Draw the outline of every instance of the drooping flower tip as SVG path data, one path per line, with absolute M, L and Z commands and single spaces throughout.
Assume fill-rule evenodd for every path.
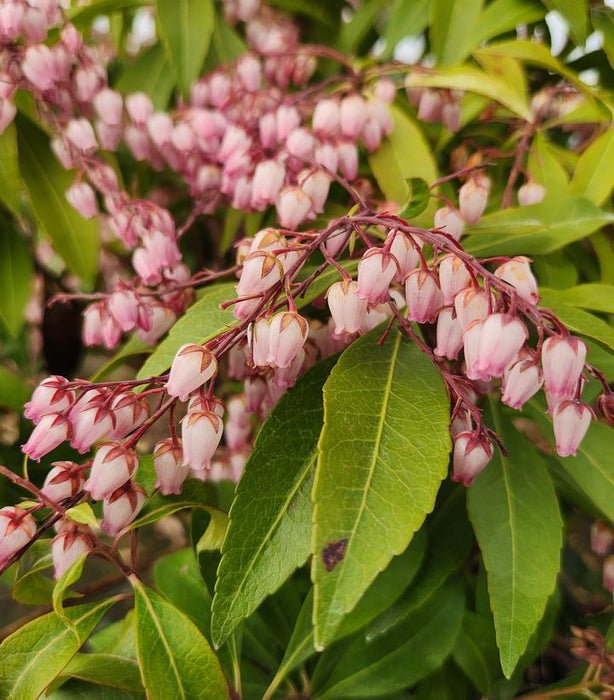
M 178 398 L 182 401 L 186 401 L 191 393 L 204 384 L 217 373 L 217 361 L 214 355 L 201 345 L 193 344 L 185 344 L 178 350 L 172 363 L 169 378 L 165 389 L 169 395 Z

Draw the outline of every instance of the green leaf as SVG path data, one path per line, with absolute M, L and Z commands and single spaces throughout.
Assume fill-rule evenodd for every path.
M 569 28 L 569 32 L 575 42 L 581 46 L 585 44 L 588 33 L 588 9 L 587 0 L 544 0 L 550 9 L 557 10 L 567 22 Z
M 413 614 L 400 626 L 389 634 L 379 639 L 376 644 L 370 644 L 360 637 L 348 647 L 335 667 L 323 690 L 316 696 L 320 698 L 363 698 L 375 696 L 389 697 L 394 693 L 414 684 L 438 668 L 453 649 L 461 624 L 464 608 L 464 594 L 461 584 L 442 588 L 432 600 Z
M 156 109 L 161 110 L 166 108 L 176 83 L 176 78 L 172 65 L 162 44 L 158 43 L 144 50 L 125 67 L 115 87 L 123 94 L 128 94 L 138 91 L 142 91 L 150 97 Z
M 50 546 L 51 542 L 48 538 L 34 543 L 21 558 L 18 563 L 14 581 L 11 592 L 13 599 L 24 604 L 35 605 L 47 605 L 51 603 L 51 597 L 55 582 L 41 573 L 53 566 Z
M 31 391 L 21 378 L 1 365 L 0 368 L 0 406 L 2 407 L 21 412 L 25 403 L 30 397 Z
M 598 205 L 604 203 L 614 188 L 614 132 L 609 129 L 588 147 L 580 157 L 569 188 L 570 194 L 583 196 Z
M 219 551 L 221 548 L 228 529 L 229 521 L 228 516 L 222 511 L 214 511 L 210 513 L 211 516 L 210 521 L 205 531 L 196 544 L 195 550 L 197 555 L 209 551 Z
M 26 624 L 2 642 L 0 646 L 0 653 L 3 663 L 3 671 L 0 677 L 0 696 L 9 700 L 31 700 L 38 697 L 51 682 L 59 675 L 115 601 L 110 600 L 71 607 L 65 610 L 65 617 L 59 617 L 55 612 L 44 615 Z
M 82 503 L 67 510 L 66 513 L 67 517 L 76 522 L 94 527 L 98 527 L 99 523 L 90 504 L 86 503 Z
M 53 590 L 52 597 L 52 602 L 53 608 L 56 614 L 61 617 L 65 617 L 65 611 L 62 605 L 64 598 L 68 588 L 79 580 L 82 574 L 85 561 L 87 557 L 87 553 L 83 553 L 64 573 L 56 583 Z
M 546 198 L 555 199 L 560 203 L 561 193 L 567 192 L 569 180 L 566 170 L 557 158 L 556 153 L 552 148 L 542 132 L 538 132 L 532 143 L 527 165 L 528 171 L 532 178 L 546 188 Z
M 407 75 L 406 85 L 410 87 L 428 87 L 453 89 L 465 91 L 485 96 L 501 104 L 515 114 L 529 121 L 531 117 L 530 109 L 525 99 L 517 93 L 516 89 L 494 73 L 490 74 L 476 67 L 467 65 L 453 68 L 443 68 L 426 72 L 415 71 Z
M 589 337 L 599 341 L 614 349 L 614 328 L 600 318 L 584 310 L 562 303 L 557 302 L 551 295 L 547 295 L 542 301 L 542 305 L 553 311 L 560 320 L 572 331 Z
M 455 64 L 461 63 L 469 54 L 474 46 L 474 34 L 482 10 L 483 0 L 432 0 L 431 4 L 430 25 L 430 39 L 431 47 L 435 55 L 438 65 Z
M 393 132 L 383 141 L 379 150 L 368 156 L 369 165 L 378 184 L 387 199 L 392 202 L 400 203 L 406 201 L 408 194 L 407 180 L 411 178 L 421 178 L 428 183 L 433 183 L 438 177 L 437 167 L 431 149 L 417 124 L 400 109 L 392 106 L 390 110 L 393 122 Z
M 575 307 L 587 309 L 603 313 L 614 314 L 614 287 L 611 285 L 595 283 L 593 284 L 582 284 L 566 289 L 551 289 L 540 287 L 540 294 L 542 298 L 542 304 L 548 307 L 551 301 L 556 304 L 563 304 Z
M 74 656 L 62 672 L 61 676 L 75 678 L 95 684 L 120 689 L 129 692 L 142 692 L 143 688 L 137 661 L 120 655 L 107 653 L 81 653 Z
M 118 349 L 119 350 L 88 379 L 92 382 L 98 382 L 105 378 L 116 368 L 126 363 L 128 359 L 144 355 L 150 355 L 155 349 L 140 340 L 136 335 L 132 335 L 123 346 Z
M 614 17 L 610 8 L 605 8 L 601 11 L 596 8 L 591 11 L 591 17 L 594 28 L 603 34 L 603 49 L 608 59 L 610 66 L 614 67 Z
M 253 450 L 243 472 L 230 513 L 230 525 L 222 549 L 222 558 L 218 572 L 212 615 L 212 633 L 218 647 L 245 617 L 249 616 L 269 594 L 277 590 L 293 571 L 304 563 L 309 555 L 312 511 L 310 499 L 317 444 L 323 421 L 322 388 L 337 357 L 333 357 L 317 364 L 281 399 L 260 431 Z
M 504 458 L 497 450 L 491 462 L 468 490 L 468 511 L 483 557 L 488 576 L 488 588 L 503 672 L 509 678 L 544 612 L 548 599 L 554 588 L 559 567 L 562 541 L 562 524 L 555 492 L 546 468 L 537 451 L 508 421 L 504 422 L 491 401 L 491 415 L 486 421 L 494 426 L 509 454 Z
M 450 444 L 449 431 L 449 399 L 440 374 L 414 344 L 397 332 L 391 332 L 382 346 L 376 343 L 382 331 L 376 330 L 355 342 L 343 354 L 324 387 L 324 425 L 318 446 L 318 461 L 313 493 L 315 507 L 312 546 L 312 576 L 315 586 L 314 618 L 316 647 L 322 648 L 332 640 L 343 618 L 356 604 L 379 572 L 387 566 L 393 556 L 402 553 L 433 507 L 439 486 L 447 471 Z
M 355 52 L 361 43 L 373 28 L 374 20 L 381 8 L 381 0 L 367 0 L 367 2 L 362 3 L 354 12 L 349 22 L 344 22 L 340 24 L 337 42 L 337 48 L 345 54 L 351 54 Z
M 467 230 L 472 235 L 466 240 L 465 249 L 473 254 L 484 256 L 489 255 L 543 254 L 551 252 L 589 235 L 614 220 L 614 214 L 604 211 L 588 200 L 580 197 L 560 198 L 547 199 L 538 204 L 501 210 L 486 215 L 476 224 Z
M 214 28 L 215 14 L 212 0 L 156 0 L 156 10 L 159 30 L 169 58 L 175 69 L 179 88 L 186 99 L 189 95 L 190 87 L 199 76 L 208 50 Z
M 67 11 L 67 16 L 75 26 L 80 27 L 86 26 L 94 20 L 98 16 L 121 11 L 134 9 L 152 4 L 150 0 L 96 0 L 87 5 L 72 8 Z
M 98 227 L 96 220 L 84 220 L 66 201 L 65 192 L 73 183 L 73 175 L 62 168 L 51 152 L 46 136 L 39 128 L 26 118 L 18 116 L 18 140 L 20 169 L 33 209 L 40 224 L 51 240 L 55 249 L 74 273 L 88 282 L 92 282 L 98 270 L 98 254 L 99 250 Z
M 460 632 L 457 638 L 453 653 L 454 660 L 480 691 L 487 697 L 491 687 L 501 676 L 501 672 L 495 639 L 494 631 L 491 620 L 467 610 L 464 614 Z
M 240 56 L 247 51 L 247 46 L 236 30 L 231 27 L 225 20 L 222 13 L 216 10 L 214 26 L 209 52 L 206 57 L 205 66 L 206 72 L 210 72 L 219 65 L 229 63 L 235 60 Z
M 384 29 L 381 33 L 381 38 L 385 40 L 386 44 L 380 58 L 385 61 L 392 56 L 395 48 L 402 39 L 408 36 L 415 36 L 421 34 L 428 25 L 430 0 L 412 0 L 411 4 L 403 0 L 394 0 L 391 6 L 389 18 Z
M 479 17 L 474 30 L 473 40 L 474 46 L 501 34 L 516 30 L 519 25 L 533 23 L 543 18 L 546 10 L 530 0 L 494 0 L 485 7 Z
M 429 187 L 425 180 L 418 178 L 411 178 L 406 181 L 409 189 L 409 194 L 407 199 L 398 213 L 398 217 L 408 220 L 414 218 L 423 212 L 427 208 L 430 195 Z
M 170 698 L 197 699 L 203 697 L 203 690 L 210 698 L 229 698 L 227 684 L 216 657 L 206 639 L 191 620 L 180 610 L 137 580 L 132 579 L 135 595 L 137 653 L 144 685 L 150 700 L 166 700 Z
M 31 295 L 33 286 L 34 268 L 31 254 L 24 238 L 11 227 L 8 221 L 0 221 L 0 318 L 4 323 L 11 335 L 17 336 L 25 322 L 25 308 Z
M 16 128 L 14 124 L 10 124 L 0 136 L 0 199 L 15 215 L 21 216 L 22 204 L 21 205 L 23 187 L 19 167 Z

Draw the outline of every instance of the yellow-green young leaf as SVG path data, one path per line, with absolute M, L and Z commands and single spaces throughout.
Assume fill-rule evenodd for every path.
M 179 88 L 185 99 L 189 96 L 190 86 L 199 77 L 209 46 L 214 27 L 215 17 L 213 0 L 156 0 L 156 11 L 158 23 L 158 30 L 161 36 L 169 58 L 175 70 Z
M 545 0 L 545 4 L 552 10 L 557 10 L 566 20 L 569 28 L 569 32 L 576 43 L 583 46 L 587 37 L 589 24 L 588 19 L 588 7 L 587 0 Z
M 74 656 L 62 672 L 62 677 L 78 679 L 101 686 L 107 686 L 130 692 L 143 692 L 143 688 L 137 660 L 112 653 L 81 653 Z
M 553 311 L 562 322 L 566 325 L 568 329 L 574 332 L 599 341 L 614 349 L 614 330 L 610 324 L 598 317 L 580 308 L 576 308 L 565 303 L 560 303 L 550 296 L 546 296 L 542 301 L 542 305 Z
M 22 183 L 19 169 L 16 128 L 14 124 L 10 124 L 0 136 L 0 200 L 15 214 L 19 216 L 21 212 Z
M 498 432 L 508 453 L 505 457 L 496 449 L 491 462 L 468 490 L 468 511 L 481 551 L 487 572 L 490 603 L 494 618 L 497 643 L 503 672 L 509 679 L 545 611 L 547 602 L 555 586 L 559 569 L 562 540 L 562 524 L 556 495 L 546 467 L 535 448 L 508 421 L 504 421 L 493 402 L 487 421 Z
M 31 205 L 42 228 L 50 238 L 55 249 L 75 274 L 88 282 L 92 282 L 97 272 L 99 245 L 97 223 L 95 219 L 86 220 L 69 205 L 65 197 L 65 192 L 73 184 L 74 176 L 62 168 L 50 150 L 47 137 L 37 126 L 25 117 L 17 117 L 19 161 L 22 176 L 28 192 Z
M 162 110 L 166 108 L 176 82 L 176 77 L 170 60 L 162 44 L 158 43 L 144 50 L 126 66 L 115 87 L 123 94 L 127 94 L 138 91 L 145 92 L 151 99 L 156 109 Z
M 573 286 L 567 289 L 552 289 L 540 287 L 540 294 L 543 306 L 549 306 L 551 302 L 555 304 L 563 304 L 571 306 L 609 314 L 614 314 L 614 286 L 606 284 L 592 283 L 587 283 Z
M 23 406 L 30 396 L 31 391 L 22 379 L 12 372 L 4 367 L 0 366 L 0 406 L 17 411 L 21 411 Z
M 314 621 L 316 647 L 322 648 L 332 640 L 345 615 L 351 611 L 380 571 L 386 567 L 394 555 L 401 554 L 434 505 L 436 494 L 447 470 L 450 447 L 448 394 L 440 374 L 412 342 L 394 330 L 381 346 L 377 342 L 382 331 L 378 329 L 354 343 L 344 352 L 324 387 L 324 426 L 318 445 L 318 460 L 313 492 L 314 507 L 314 529 L 312 541 L 312 579 L 315 585 Z
M 376 644 L 370 644 L 360 636 L 346 649 L 334 668 L 322 691 L 316 690 L 316 697 L 331 700 L 339 698 L 391 697 L 397 692 L 427 676 L 440 666 L 453 649 L 461 624 L 465 603 L 463 588 L 461 584 L 447 586 L 436 593 L 432 600 L 414 613 L 399 627 L 379 639 Z
M 546 9 L 530 0 L 494 0 L 484 8 L 479 17 L 474 31 L 473 44 L 477 46 L 486 40 L 507 32 L 516 30 L 519 25 L 538 21 L 545 16 Z
M 603 8 L 603 11 L 596 8 L 591 11 L 591 17 L 594 28 L 602 33 L 603 37 L 603 49 L 608 59 L 610 66 L 614 67 L 614 17 L 610 8 Z
M 94 527 L 98 527 L 98 521 L 91 506 L 87 502 L 68 509 L 66 513 L 67 517 L 76 522 Z
M 531 145 L 527 165 L 528 171 L 533 179 L 546 188 L 546 198 L 555 199 L 560 202 L 562 194 L 567 192 L 569 180 L 566 170 L 556 156 L 556 152 L 552 149 L 545 136 L 542 132 L 538 132 Z
M 413 87 L 427 87 L 457 89 L 485 96 L 499 103 L 515 114 L 527 120 L 531 120 L 531 113 L 525 97 L 506 81 L 495 73 L 488 73 L 474 66 L 463 66 L 437 69 L 427 72 L 413 72 L 408 75 L 406 85 Z
M 437 167 L 430 148 L 420 129 L 412 119 L 399 109 L 394 107 L 390 108 L 393 124 L 393 131 L 383 142 L 379 150 L 368 156 L 369 164 L 380 188 L 388 200 L 400 204 L 406 200 L 408 195 L 407 179 L 414 178 L 421 178 L 431 185 L 438 177 Z
M 96 0 L 86 5 L 72 8 L 67 11 L 67 15 L 71 22 L 78 27 L 86 26 L 94 20 L 98 16 L 121 11 L 133 9 L 151 4 L 151 0 Z
M 475 31 L 482 8 L 483 0 L 432 0 L 431 4 L 430 25 L 430 43 L 439 65 L 459 64 L 469 55 L 474 46 Z
M 607 198 L 614 187 L 614 132 L 611 128 L 609 130 L 593 142 L 580 157 L 570 185 L 570 194 L 583 196 L 597 204 L 602 204 Z
M 168 700 L 172 698 L 187 700 L 207 699 L 214 700 L 228 698 L 228 687 L 217 658 L 206 639 L 192 621 L 183 612 L 135 579 L 133 583 L 135 595 L 137 653 L 144 686 L 150 700 Z
M 336 358 L 330 358 L 313 367 L 279 402 L 262 428 L 238 485 L 230 514 L 230 525 L 223 546 L 212 611 L 212 634 L 217 647 L 227 638 L 242 620 L 251 614 L 267 596 L 279 588 L 293 571 L 305 562 L 309 554 L 312 509 L 310 499 L 317 444 L 323 422 L 322 389 Z
M 614 220 L 614 214 L 604 211 L 587 199 L 581 197 L 550 198 L 538 204 L 501 210 L 487 214 L 476 224 L 468 229 L 470 236 L 466 241 L 465 249 L 473 254 L 481 256 L 493 255 L 543 254 L 552 252 L 589 235 Z
M 10 700 L 31 700 L 38 697 L 44 690 L 61 672 L 83 644 L 108 609 L 114 604 L 115 600 L 109 600 L 66 608 L 64 617 L 59 617 L 55 612 L 44 615 L 26 624 L 2 642 L 0 646 L 0 656 L 2 660 L 2 672 L 0 676 L 0 697 Z
M 31 255 L 27 244 L 23 237 L 13 229 L 8 220 L 3 217 L 0 221 L 0 317 L 10 334 L 14 336 L 18 334 L 25 322 L 24 312 L 32 291 L 34 269 Z

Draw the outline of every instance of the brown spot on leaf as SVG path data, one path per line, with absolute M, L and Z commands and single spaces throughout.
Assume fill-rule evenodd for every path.
M 322 559 L 328 572 L 332 571 L 344 557 L 346 548 L 348 543 L 348 538 L 344 538 L 336 542 L 331 542 L 326 545 L 322 551 Z

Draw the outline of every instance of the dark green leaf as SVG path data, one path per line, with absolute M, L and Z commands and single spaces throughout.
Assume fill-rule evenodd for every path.
M 315 584 L 315 605 L 314 614 L 316 647 L 323 647 L 332 640 L 343 618 L 356 604 L 379 572 L 386 567 L 394 555 L 402 552 L 433 507 L 440 483 L 447 471 L 450 442 L 448 430 L 449 400 L 440 374 L 412 342 L 393 331 L 382 346 L 377 343 L 381 331 L 377 330 L 353 343 L 343 354 L 324 387 L 324 426 L 318 446 L 318 460 L 313 496 L 315 505 L 312 547 L 312 578 Z
M 169 58 L 162 45 L 158 43 L 151 47 L 144 50 L 128 64 L 120 76 L 115 88 L 125 95 L 141 90 L 151 98 L 155 108 L 161 110 L 166 108 L 176 82 L 176 78 Z
M 108 686 L 130 692 L 142 692 L 143 690 L 138 664 L 136 660 L 114 654 L 102 653 L 76 654 L 62 672 L 62 676 L 71 677 L 99 685 Z
M 490 603 L 494 616 L 496 635 L 503 672 L 509 678 L 544 612 L 548 599 L 554 588 L 559 567 L 562 541 L 562 524 L 555 492 L 546 468 L 537 451 L 509 422 L 503 420 L 492 401 L 490 415 L 486 422 L 492 423 L 509 453 L 505 458 L 496 450 L 491 462 L 468 490 L 468 510 L 481 550 L 487 572 Z
M 17 132 L 14 124 L 10 124 L 0 136 L 0 199 L 15 215 L 20 216 L 22 207 L 21 202 L 23 188 L 19 168 L 17 141 Z
M 398 213 L 398 217 L 408 220 L 414 218 L 423 212 L 427 208 L 429 200 L 430 194 L 429 186 L 426 181 L 420 178 L 411 178 L 406 181 L 409 192 L 408 197 Z
M 501 671 L 492 620 L 486 618 L 467 610 L 464 614 L 460 632 L 457 638 L 453 653 L 454 660 L 482 693 L 487 697 L 491 687 L 496 680 L 501 677 Z
M 309 554 L 312 509 L 309 497 L 312 485 L 317 443 L 323 421 L 322 388 L 336 359 L 331 358 L 318 364 L 309 372 L 280 400 L 261 430 L 237 488 L 236 496 L 230 512 L 230 526 L 223 546 L 213 606 L 212 634 L 217 645 L 221 644 L 244 618 L 250 615 L 265 597 L 277 589 L 297 567 L 304 563 Z
M 31 391 L 21 378 L 1 365 L 0 368 L 0 406 L 6 408 L 21 412 L 23 406 L 30 396 Z
M 23 237 L 10 226 L 8 221 L 0 220 L 0 318 L 4 323 L 11 335 L 17 336 L 25 322 L 25 308 L 32 293 L 34 269 L 32 258 L 27 244 Z

